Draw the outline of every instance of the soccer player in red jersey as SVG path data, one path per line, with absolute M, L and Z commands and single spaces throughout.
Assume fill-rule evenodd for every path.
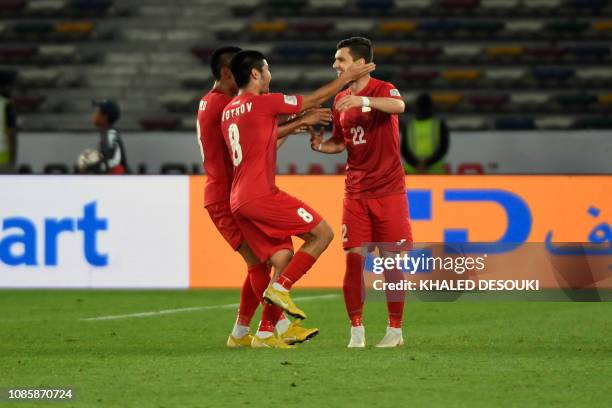
M 347 150 L 347 161 L 342 223 L 342 234 L 343 246 L 346 252 L 346 270 L 343 286 L 346 308 L 352 324 L 349 347 L 365 347 L 365 331 L 362 322 L 363 303 L 365 295 L 362 278 L 363 256 L 368 249 L 363 247 L 365 243 L 380 242 L 410 245 L 412 239 L 404 177 L 400 156 L 398 114 L 404 111 L 405 105 L 395 86 L 367 75 L 351 83 L 349 87 L 335 97 L 333 111 L 333 132 L 330 139 L 323 143 L 323 129 L 317 133 L 311 130 L 311 146 L 316 151 L 331 154 Z M 361 64 L 373 61 L 372 43 L 366 38 L 354 37 L 338 42 L 333 67 L 340 76 L 354 64 Z M 391 347 L 403 345 L 403 339 L 401 327 L 404 303 L 404 292 L 392 294 L 387 293 L 388 319 L 387 333 L 377 347 Z M 391 271 L 384 277 L 389 280 L 401 277 L 401 271 Z M 401 248 L 385 246 L 384 252 Z
M 205 191 L 204 204 L 214 224 L 228 244 L 242 256 L 247 266 L 248 273 L 242 287 L 237 320 L 227 342 L 228 347 L 249 346 L 252 340 L 249 325 L 258 305 L 263 301 L 263 293 L 270 280 L 270 271 L 266 261 L 262 261 L 255 256 L 246 242 L 231 212 L 230 205 L 230 193 L 233 176 L 233 166 L 226 147 L 221 128 L 221 114 L 224 108 L 239 91 L 229 68 L 230 59 L 242 49 L 235 47 L 224 47 L 216 50 L 211 57 L 211 69 L 216 81 L 211 91 L 202 98 L 199 105 L 197 124 L 197 136 L 204 160 L 204 166 L 207 177 Z M 283 340 L 292 343 L 302 342 L 316 334 L 319 329 L 309 329 L 302 327 L 297 323 L 292 323 L 282 315 L 275 329 Z M 303 116 L 279 128 L 279 137 L 284 137 L 300 127 L 317 123 L 330 114 L 329 110 L 315 109 Z
M 281 344 L 274 334 L 274 326 L 282 310 L 295 317 L 303 319 L 307 316 L 294 304 L 289 295 L 289 290 L 311 267 L 332 240 L 333 232 L 321 216 L 305 203 L 278 189 L 275 183 L 277 129 L 277 116 L 298 114 L 303 111 L 318 106 L 343 88 L 348 83 L 372 71 L 375 64 L 356 64 L 337 79 L 309 95 L 285 95 L 278 93 L 268 93 L 271 76 L 265 56 L 257 51 L 242 51 L 234 56 L 231 62 L 231 71 L 240 90 L 238 95 L 222 111 L 221 126 L 234 168 L 234 175 L 230 198 L 231 208 L 241 230 L 254 253 L 260 260 L 269 260 L 275 270 L 275 281 L 265 290 L 264 299 L 271 304 L 264 307 L 259 329 L 253 339 L 252 347 L 277 347 Z M 292 236 L 297 236 L 305 241 L 299 251 L 293 255 Z

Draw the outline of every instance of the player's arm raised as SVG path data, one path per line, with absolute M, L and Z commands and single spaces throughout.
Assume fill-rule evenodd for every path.
M 323 86 L 312 93 L 313 94 L 303 95 L 302 100 L 302 110 L 306 110 L 314 107 L 319 106 L 343 89 L 349 83 L 375 70 L 375 63 L 369 63 L 365 64 L 355 63 L 337 79 Z
M 390 114 L 399 114 L 404 112 L 405 108 L 405 104 L 403 100 L 389 97 L 367 97 L 348 95 L 338 101 L 336 105 L 336 109 L 341 112 L 343 112 L 355 107 L 367 107 Z

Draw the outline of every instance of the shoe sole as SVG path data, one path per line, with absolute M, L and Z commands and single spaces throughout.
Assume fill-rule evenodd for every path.
M 304 320 L 306 319 L 306 315 L 302 313 L 302 314 L 289 311 L 284 305 L 275 302 L 270 298 L 266 295 L 264 295 L 264 301 L 269 304 L 278 306 L 280 308 L 292 317 Z
M 309 334 L 308 336 L 301 340 L 298 340 L 298 339 L 286 341 L 285 343 L 290 345 L 301 344 L 311 339 L 319 334 L 319 332 L 318 330 L 314 332 Z

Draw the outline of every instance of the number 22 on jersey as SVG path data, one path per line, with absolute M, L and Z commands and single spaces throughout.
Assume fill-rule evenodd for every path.
M 358 126 L 350 129 L 350 132 L 352 136 L 352 140 L 354 145 L 364 144 L 366 143 L 364 130 L 362 126 Z
M 231 123 L 228 129 L 228 135 L 232 152 L 232 159 L 234 167 L 236 167 L 241 163 L 242 159 L 242 149 L 240 143 L 240 136 L 238 127 L 235 123 Z

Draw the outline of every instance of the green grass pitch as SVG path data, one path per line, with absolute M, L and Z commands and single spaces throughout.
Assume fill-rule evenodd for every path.
M 334 294 L 338 296 L 297 302 L 310 315 L 307 324 L 321 328 L 319 336 L 295 350 L 226 349 L 225 342 L 236 315 L 233 307 L 215 308 L 238 301 L 237 290 L 141 291 L 0 291 L 0 388 L 74 387 L 75 400 L 63 403 L 0 402 L 2 406 L 149 407 L 489 407 L 612 407 L 612 303 L 526 302 L 458 302 L 454 303 L 408 302 L 404 329 L 406 344 L 403 348 L 382 350 L 370 347 L 382 337 L 386 323 L 384 302 L 367 303 L 364 319 L 369 348 L 361 350 L 346 350 L 349 329 L 340 292 L 295 290 L 295 297 Z M 170 314 L 109 320 L 84 321 L 79 319 L 178 308 L 199 308 Z

